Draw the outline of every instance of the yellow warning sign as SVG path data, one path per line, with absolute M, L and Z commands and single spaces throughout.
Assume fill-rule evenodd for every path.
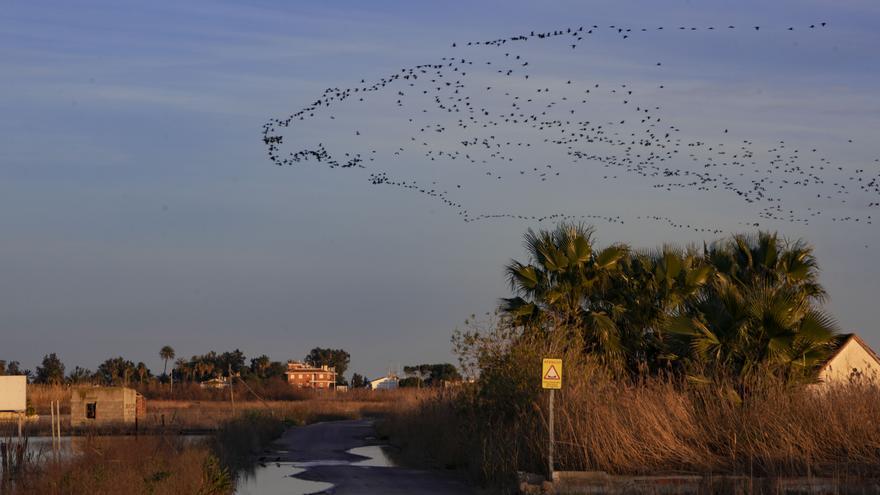
M 542 368 L 542 387 L 545 389 L 561 389 L 562 379 L 562 360 L 558 359 L 544 358 Z

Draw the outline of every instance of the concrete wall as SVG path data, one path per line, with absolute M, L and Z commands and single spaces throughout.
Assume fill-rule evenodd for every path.
M 858 339 L 851 338 L 840 348 L 836 354 L 818 374 L 821 381 L 828 384 L 845 383 L 849 381 L 854 372 L 861 374 L 862 379 L 875 383 L 880 383 L 880 365 L 871 353 L 862 346 Z
M 26 410 L 26 393 L 27 383 L 25 375 L 16 376 L 0 376 L 0 411 L 11 411 L 22 412 Z
M 92 387 L 90 388 L 78 388 L 71 391 L 71 427 L 95 425 L 122 424 L 134 424 L 138 411 L 138 395 L 134 389 L 119 387 Z M 95 419 L 87 418 L 87 410 L 90 403 L 95 403 Z M 142 405 L 143 411 L 145 411 L 145 405 Z

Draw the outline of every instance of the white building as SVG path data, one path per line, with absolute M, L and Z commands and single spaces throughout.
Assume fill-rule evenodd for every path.
M 22 375 L 15 375 L 11 376 L 0 376 L 0 412 L 13 413 L 21 413 L 27 410 L 26 395 L 27 383 L 26 376 Z
M 370 381 L 370 388 L 373 390 L 390 390 L 398 388 L 399 380 L 397 376 L 393 374 L 389 374 L 389 375 Z
M 821 383 L 828 384 L 847 383 L 852 380 L 857 380 L 880 385 L 880 357 L 860 338 L 855 334 L 850 334 L 841 337 L 841 342 L 829 359 L 819 370 L 818 377 Z
M 27 394 L 27 378 L 23 375 L 14 375 L 12 376 L 0 376 L 0 421 L 18 420 L 19 429 L 18 432 L 20 438 L 22 433 L 22 421 L 26 413 L 27 407 L 26 392 Z

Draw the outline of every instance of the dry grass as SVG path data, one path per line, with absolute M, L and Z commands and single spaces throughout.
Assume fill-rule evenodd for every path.
M 855 382 L 820 392 L 810 387 L 788 385 L 767 375 L 748 384 L 748 392 L 740 402 L 723 384 L 697 385 L 675 378 L 614 379 L 602 368 L 579 355 L 542 349 L 534 344 L 527 350 L 512 348 L 482 361 L 484 377 L 474 386 L 422 396 L 418 401 L 395 409 L 379 428 L 402 448 L 404 458 L 441 467 L 467 466 L 476 479 L 504 483 L 517 471 L 546 472 L 548 394 L 540 389 L 540 355 L 563 355 L 565 362 L 564 389 L 556 393 L 556 468 L 562 470 L 598 470 L 616 474 L 733 474 L 759 477 L 820 476 L 839 478 L 880 478 L 880 388 Z
M 48 460 L 42 465 L 32 469 L 13 484 L 6 487 L 11 495 L 89 493 L 95 495 L 126 493 L 139 494 L 173 495 L 182 493 L 208 495 L 229 494 L 232 490 L 232 479 L 221 467 L 207 446 L 195 445 L 185 445 L 179 438 L 159 436 L 134 438 L 88 438 L 83 448 L 83 454 L 66 460 Z
M 291 389 L 295 400 L 255 400 L 254 395 L 237 386 L 234 395 L 234 407 L 227 391 L 207 390 L 210 400 L 165 400 L 159 399 L 147 400 L 147 415 L 139 421 L 139 428 L 143 430 L 171 429 L 176 430 L 215 430 L 224 423 L 248 412 L 266 413 L 294 424 L 305 424 L 320 420 L 347 419 L 381 415 L 401 404 L 411 403 L 426 392 L 415 389 L 403 389 L 392 391 L 381 391 L 357 390 L 335 393 Z M 70 386 L 28 385 L 28 399 L 40 417 L 38 423 L 28 426 L 33 433 L 49 430 L 49 403 L 54 400 L 60 401 L 62 415 L 69 414 Z
M 30 406 L 34 408 L 36 413 L 42 415 L 49 414 L 51 401 L 60 401 L 62 414 L 69 414 L 70 387 L 63 385 L 45 385 L 27 384 L 27 399 Z

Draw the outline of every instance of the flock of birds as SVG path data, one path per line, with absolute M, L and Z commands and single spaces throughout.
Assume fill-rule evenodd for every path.
M 472 205 L 485 200 L 485 187 L 515 183 L 524 188 L 545 184 L 553 188 L 572 187 L 572 181 L 587 181 L 577 187 L 590 188 L 598 181 L 636 181 L 632 187 L 647 187 L 666 192 L 723 193 L 753 208 L 756 219 L 739 221 L 745 226 L 759 226 L 763 220 L 808 224 L 817 217 L 850 224 L 872 225 L 871 211 L 880 206 L 880 157 L 856 169 L 827 157 L 816 148 L 778 139 L 770 146 L 734 136 L 722 128 L 713 142 L 688 136 L 679 125 L 667 121 L 662 103 L 666 85 L 649 83 L 612 84 L 585 81 L 583 77 L 561 78 L 539 69 L 544 57 L 529 59 L 526 48 L 530 42 L 555 50 L 575 50 L 601 31 L 626 40 L 650 31 L 768 31 L 760 26 L 684 26 L 644 28 L 584 25 L 490 40 L 452 43 L 451 50 L 467 54 L 443 57 L 436 62 L 409 67 L 379 79 L 346 88 L 327 88 L 316 101 L 285 117 L 272 119 L 263 126 L 262 135 L 270 161 L 280 166 L 314 163 L 341 169 L 369 169 L 369 184 L 400 188 L 426 195 L 456 212 L 466 222 L 504 218 L 534 221 L 572 219 L 621 223 L 635 219 L 703 233 L 722 234 L 724 229 L 661 215 L 657 208 L 646 214 L 613 214 L 490 212 Z M 392 165 L 404 173 L 417 163 L 439 179 L 423 181 L 400 177 L 389 171 Z M 827 28 L 826 21 L 776 29 L 783 31 L 811 31 Z M 371 124 L 348 128 L 353 115 L 372 119 Z M 791 206 L 790 198 L 812 198 L 808 207 Z M 330 137 L 341 142 L 333 147 L 323 144 Z M 373 100 L 377 108 L 362 107 Z M 312 140 L 311 135 L 328 136 Z

